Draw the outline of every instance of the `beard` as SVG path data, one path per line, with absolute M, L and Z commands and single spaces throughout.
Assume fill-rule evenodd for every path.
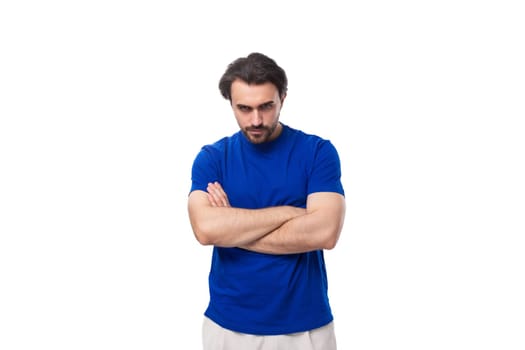
M 278 123 L 277 121 L 275 124 L 268 126 L 260 125 L 262 126 L 252 126 L 242 129 L 242 132 L 249 141 L 254 144 L 259 144 L 267 142 L 271 140 L 274 133 L 277 127 Z

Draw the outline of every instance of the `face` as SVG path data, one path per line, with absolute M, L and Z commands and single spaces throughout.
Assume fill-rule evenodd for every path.
M 258 144 L 271 141 L 278 137 L 282 129 L 282 125 L 279 122 L 279 117 L 285 95 L 281 100 L 277 88 L 271 83 L 266 83 L 258 85 L 250 84 L 238 79 L 232 83 L 231 90 L 231 102 L 233 111 L 238 124 L 241 130 L 248 140 L 254 144 Z

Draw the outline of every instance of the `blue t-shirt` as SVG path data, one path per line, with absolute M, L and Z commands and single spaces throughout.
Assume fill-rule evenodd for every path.
M 328 287 L 323 251 L 319 250 L 300 254 L 265 254 L 238 248 L 214 247 L 209 278 L 210 302 L 204 314 L 223 327 L 237 332 L 262 335 L 286 334 L 311 330 L 325 325 L 333 320 L 327 292 Z M 341 179 L 340 159 L 332 143 L 317 136 L 307 134 L 283 124 L 282 133 L 276 140 L 261 144 L 251 144 L 240 131 L 213 144 L 204 146 L 198 154 L 193 164 L 191 190 L 206 190 L 208 182 L 218 181 L 224 189 L 232 207 L 255 209 L 275 206 L 288 205 L 305 208 L 308 195 L 315 192 L 335 192 L 344 195 Z

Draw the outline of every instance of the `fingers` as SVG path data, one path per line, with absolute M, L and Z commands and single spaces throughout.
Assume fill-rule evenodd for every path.
M 215 183 L 209 183 L 207 187 L 208 197 L 209 200 L 211 205 L 215 207 L 229 207 L 230 205 L 226 194 L 222 187 L 218 182 L 213 182 Z
M 209 202 L 212 206 L 213 207 L 217 207 L 217 204 L 214 199 L 213 196 L 208 193 L 207 194 L 207 195 Z

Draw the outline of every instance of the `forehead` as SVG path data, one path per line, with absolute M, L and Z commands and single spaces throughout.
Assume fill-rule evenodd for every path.
M 272 101 L 277 101 L 278 97 L 278 91 L 275 85 L 269 82 L 261 84 L 248 84 L 241 80 L 235 80 L 232 84 L 231 89 L 231 93 L 232 103 L 237 104 L 243 104 L 249 106 L 267 102 Z

